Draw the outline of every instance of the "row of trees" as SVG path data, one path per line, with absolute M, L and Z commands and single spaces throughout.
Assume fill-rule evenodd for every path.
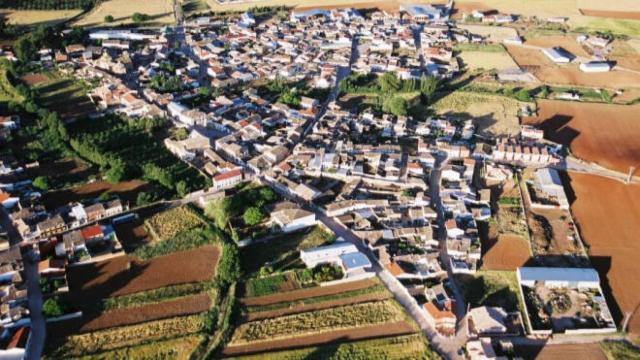
M 16 56 L 21 62 L 26 63 L 38 59 L 38 51 L 43 48 L 59 49 L 68 45 L 81 42 L 84 38 L 85 32 L 82 28 L 76 27 L 72 28 L 64 37 L 60 35 L 59 29 L 57 28 L 40 25 L 33 31 L 19 37 L 14 44 L 14 51 Z
M 0 8 L 5 8 L 25 10 L 64 10 L 75 9 L 90 10 L 94 5 L 96 0 L 0 0 Z

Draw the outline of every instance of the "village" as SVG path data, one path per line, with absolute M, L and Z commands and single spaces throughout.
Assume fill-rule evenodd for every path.
M 469 359 L 519 358 L 521 349 L 555 341 L 559 344 L 621 339 L 625 326 L 610 307 L 610 296 L 593 264 L 572 212 L 573 194 L 567 192 L 565 171 L 588 173 L 630 184 L 634 171 L 610 169 L 584 160 L 535 121 L 539 111 L 535 96 L 575 103 L 593 97 L 606 103 L 624 97 L 628 90 L 589 92 L 580 87 L 532 87 L 545 69 L 519 65 L 517 52 L 529 51 L 582 75 L 627 71 L 607 58 L 610 38 L 583 34 L 574 41 L 582 46 L 576 55 L 562 46 L 530 45 L 506 24 L 564 24 L 564 18 L 531 19 L 511 14 L 473 10 L 453 18 L 453 1 L 436 5 L 401 5 L 398 14 L 377 9 L 321 8 L 279 10 L 277 16 L 264 16 L 257 8 L 227 17 L 201 16 L 183 19 L 174 26 L 141 29 L 124 27 L 95 29 L 59 48 L 39 48 L 30 65 L 43 70 L 26 74 L 34 89 L 23 94 L 26 102 L 36 92 L 55 91 L 56 81 L 79 81 L 87 95 L 82 104 L 67 104 L 52 115 L 39 99 L 29 108 L 0 117 L 0 138 L 11 147 L 0 166 L 0 242 L 2 358 L 73 358 L 88 354 L 116 358 L 129 349 L 177 358 L 280 356 L 292 348 L 342 342 L 346 330 L 365 347 L 388 346 L 366 341 L 406 341 L 434 358 Z M 478 103 L 503 96 L 510 107 L 506 119 L 470 115 L 472 104 L 460 109 L 438 105 L 454 94 L 479 97 Z M 514 50 L 516 63 L 486 74 L 465 51 L 499 46 Z M 41 148 L 77 156 L 70 180 L 53 174 L 61 162 Z M 137 333 L 147 325 L 161 330 L 155 339 L 121 340 L 116 332 Z M 343 319 L 333 324 L 297 324 L 299 314 L 320 318 L 338 311 Z M 19 145 L 34 143 L 33 133 L 47 141 L 22 153 Z M 5 48 L 2 61 L 19 63 L 18 54 Z M 91 344 L 94 333 L 113 340 Z M 298 334 L 277 325 L 278 321 L 299 328 Z M 91 174 L 88 181 L 74 179 L 84 171 Z M 69 30 L 56 36 L 73 39 Z M 62 92 L 56 103 L 72 95 Z

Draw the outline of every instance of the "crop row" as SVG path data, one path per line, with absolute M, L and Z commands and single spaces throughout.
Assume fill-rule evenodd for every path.
M 179 233 L 205 224 L 194 210 L 185 206 L 175 208 L 161 212 L 153 216 L 146 221 L 147 226 L 157 241 L 171 239 Z
M 73 356 L 79 356 L 87 354 L 106 351 L 129 346 L 197 333 L 202 330 L 204 322 L 202 315 L 191 315 L 148 322 L 136 325 L 113 328 L 79 335 L 73 335 L 68 338 L 63 346 L 58 349 L 54 355 L 54 358 L 67 358 Z
M 404 316 L 394 301 L 388 301 L 371 302 L 291 315 L 255 321 L 241 325 L 233 336 L 232 343 L 238 344 L 271 339 L 284 338 L 308 334 L 358 327 L 402 320 Z
M 173 285 L 132 294 L 107 298 L 101 301 L 101 309 L 105 311 L 121 309 L 133 307 L 175 299 L 181 297 L 197 294 L 210 288 L 210 283 L 192 283 Z
M 107 351 L 95 354 L 73 357 L 74 360 L 99 360 L 122 359 L 164 359 L 185 360 L 189 359 L 192 352 L 203 340 L 202 335 L 188 335 L 190 336 L 181 337 L 168 340 L 139 345 Z

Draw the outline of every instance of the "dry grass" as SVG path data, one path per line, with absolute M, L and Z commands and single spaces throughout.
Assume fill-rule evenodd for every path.
M 325 8 L 329 8 L 333 7 L 338 8 L 343 7 L 366 8 L 372 8 L 376 7 L 388 11 L 398 11 L 400 4 L 405 2 L 398 0 L 383 1 L 361 0 L 324 0 L 320 2 L 316 0 L 264 0 L 237 2 L 221 5 L 215 0 L 207 0 L 210 8 L 214 11 L 228 11 L 232 10 L 237 11 L 245 10 L 255 6 L 278 6 L 282 5 L 300 8 L 315 8 L 320 7 Z M 442 3 L 443 1 L 416 0 L 410 3 Z
M 164 24 L 175 22 L 171 0 L 109 0 L 101 3 L 98 7 L 94 9 L 77 21 L 74 25 L 91 27 L 92 26 L 100 26 L 105 25 L 104 20 L 105 16 L 109 15 L 113 16 L 114 21 L 108 25 L 118 25 L 132 22 L 131 16 L 136 12 L 149 15 L 151 18 L 147 23 Z
M 7 19 L 9 24 L 20 25 L 31 25 L 42 24 L 51 25 L 65 21 L 81 13 L 81 10 L 15 10 L 1 9 L 0 14 Z
M 468 92 L 461 91 L 457 91 L 447 95 L 434 104 L 435 111 L 440 114 L 463 120 L 472 119 L 478 127 L 478 132 L 482 134 L 505 134 L 514 135 L 519 132 L 519 123 L 517 115 L 520 104 L 516 100 L 501 96 Z
M 488 40 L 500 43 L 505 39 L 514 38 L 519 35 L 515 28 L 505 27 L 500 27 L 494 26 L 482 25 L 460 24 L 459 28 L 467 30 L 471 32 L 488 38 Z
M 459 55 L 463 62 L 465 67 L 467 67 L 471 70 L 480 69 L 495 69 L 500 70 L 518 67 L 511 57 L 507 52 L 494 52 L 472 51 L 464 51 Z

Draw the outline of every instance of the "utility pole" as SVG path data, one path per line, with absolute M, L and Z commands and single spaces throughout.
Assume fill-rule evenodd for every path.
M 636 169 L 636 167 L 632 166 L 630 166 L 628 175 L 626 180 L 626 184 L 628 184 L 630 183 L 634 173 Z

